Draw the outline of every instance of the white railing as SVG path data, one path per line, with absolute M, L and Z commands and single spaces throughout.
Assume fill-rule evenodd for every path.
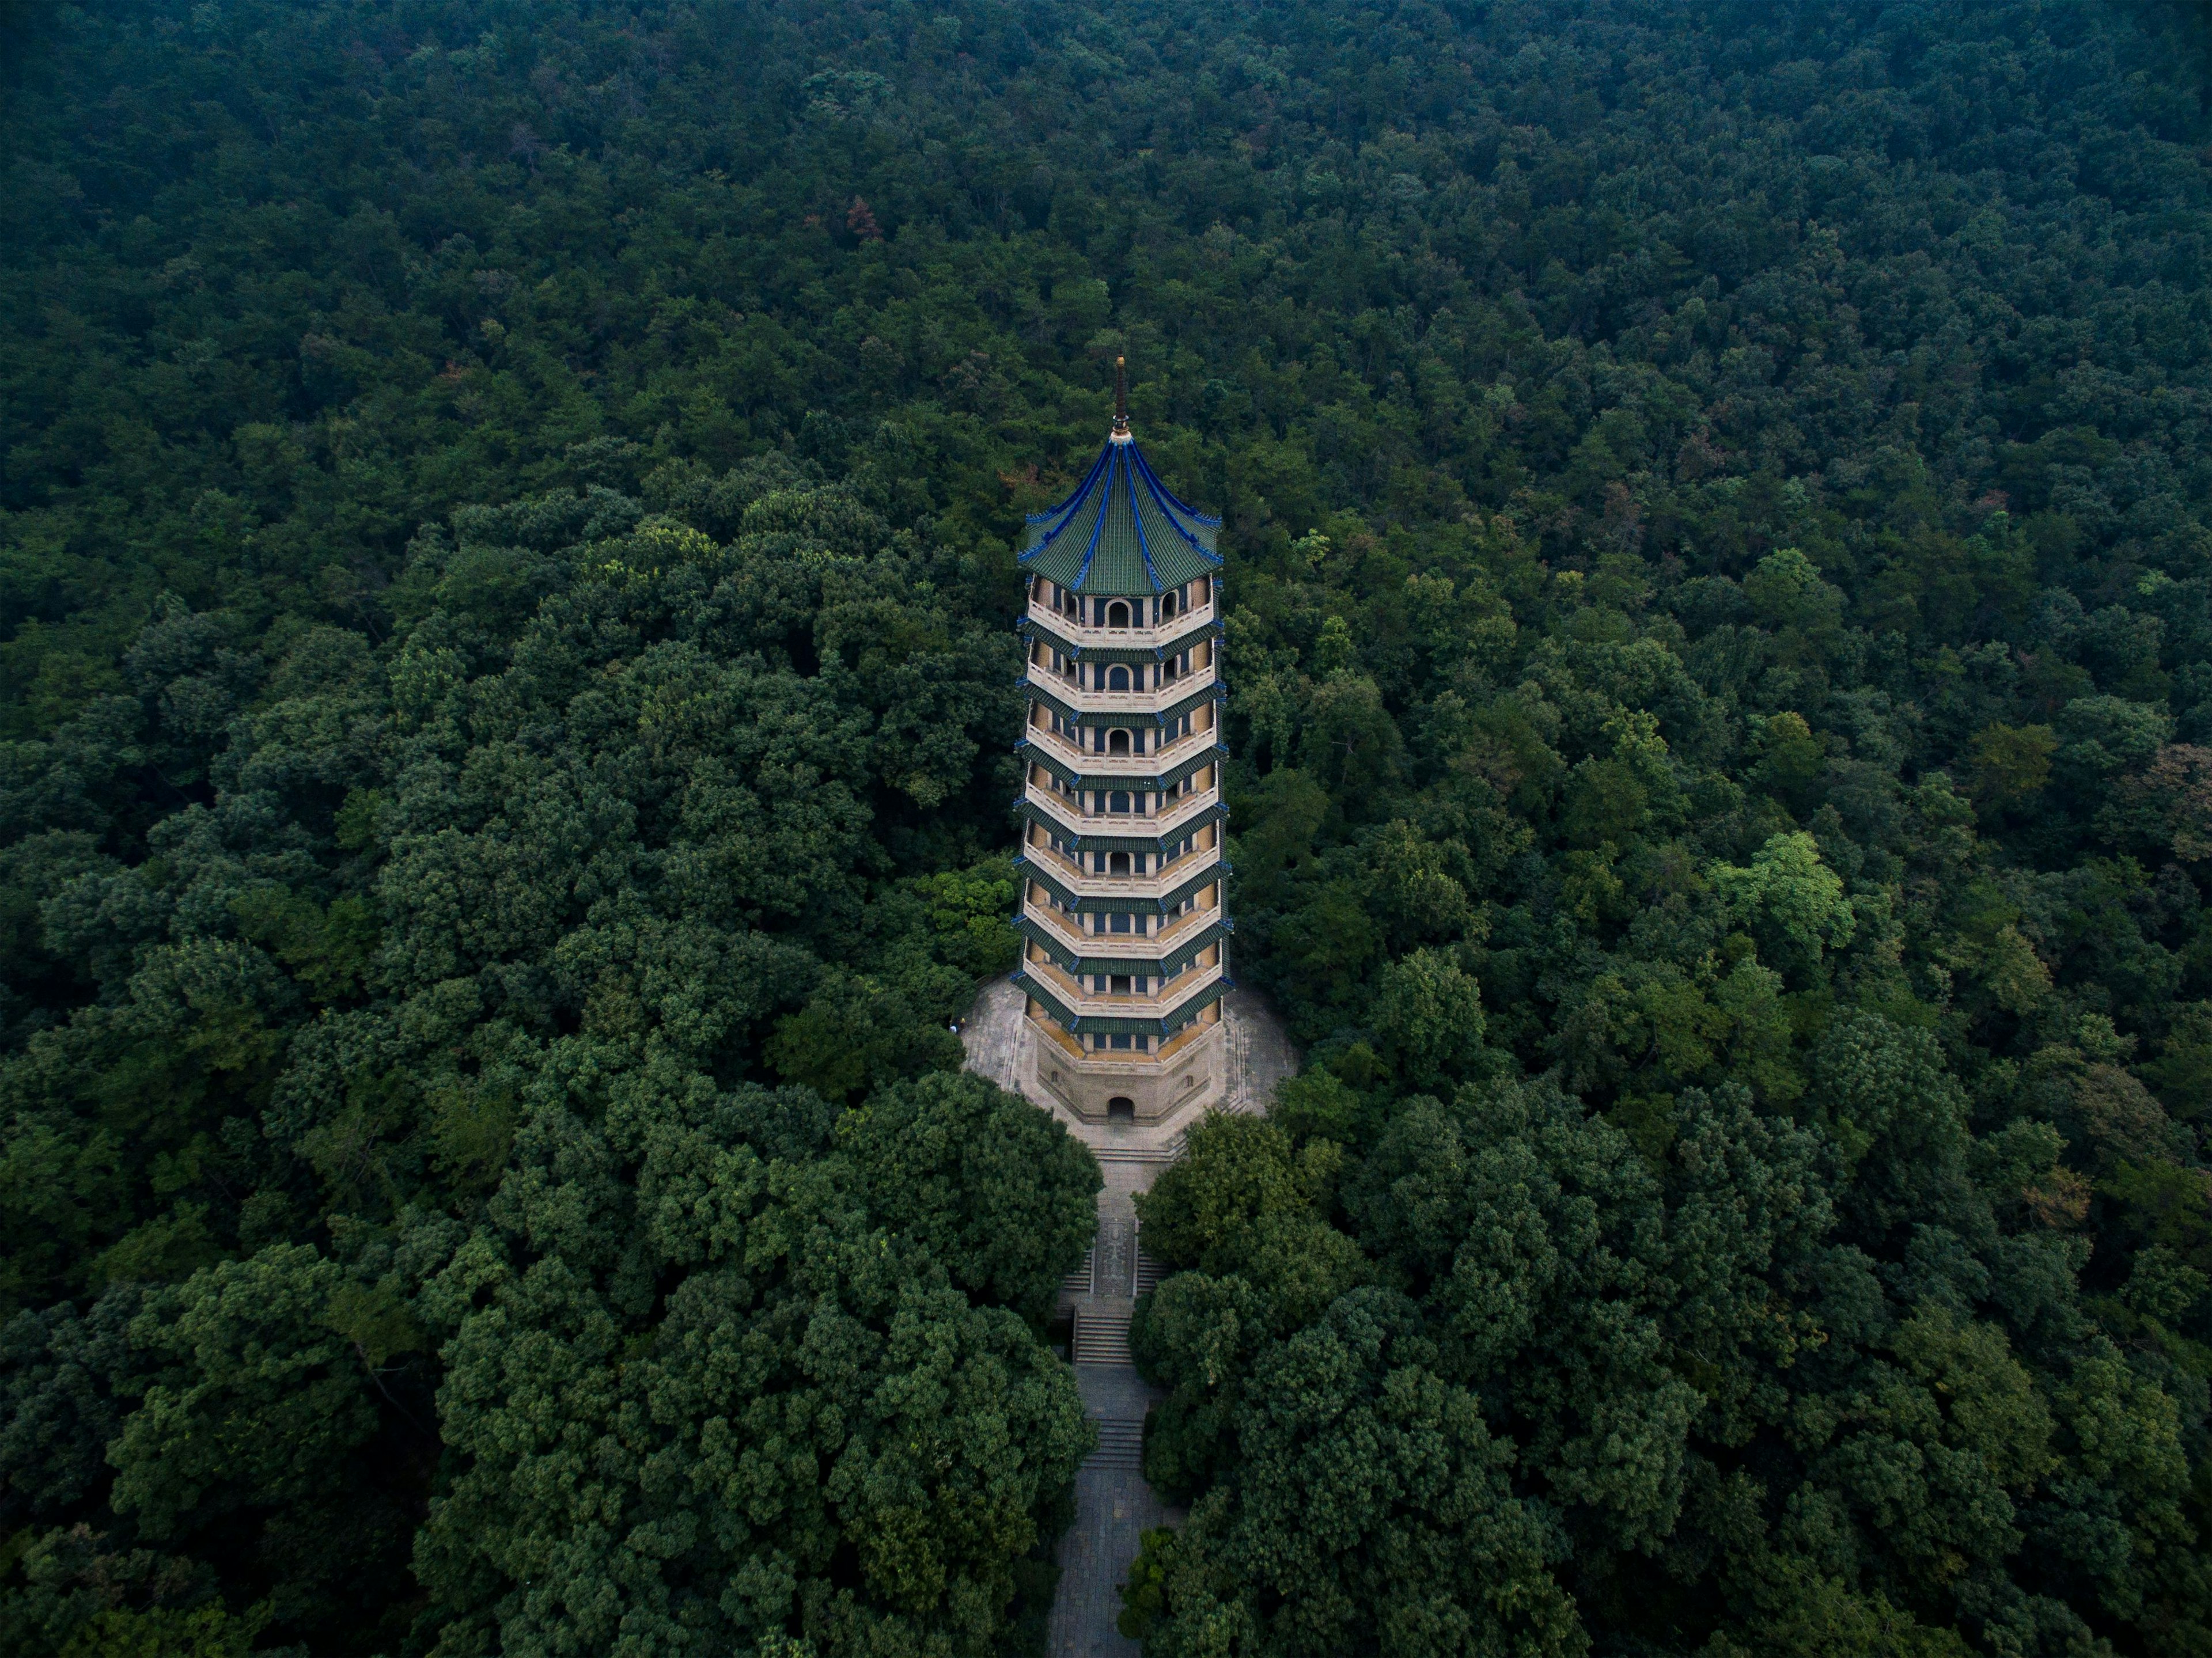
M 1218 683 L 1213 665 L 1197 669 L 1154 689 L 1123 691 L 1101 689 L 1073 683 L 1042 663 L 1027 664 L 1027 677 L 1040 689 L 1083 712 L 1154 715 Z
M 1085 956 L 1136 957 L 1166 955 L 1175 950 L 1192 932 L 1219 919 L 1221 907 L 1217 903 L 1170 919 L 1168 926 L 1154 933 L 1087 933 L 1076 922 L 1074 918 L 1050 905 L 1031 902 L 1024 903 L 1024 914 L 1041 923 L 1069 950 Z
M 1209 966 L 1188 968 L 1164 988 L 1149 993 L 1098 994 L 1079 986 L 1077 981 L 1054 964 L 1031 960 L 1024 961 L 1023 969 L 1045 984 L 1072 1013 L 1080 1016 L 1139 1018 L 1168 1018 L 1221 976 L 1222 968 L 1218 951 L 1216 961 Z
M 1071 616 L 1031 599 L 1025 609 L 1028 618 L 1040 627 L 1047 628 L 1071 643 L 1085 646 L 1157 649 L 1215 620 L 1216 605 L 1209 599 L 1158 624 L 1115 628 L 1080 624 Z
M 1159 749 L 1146 753 L 1109 753 L 1082 750 L 1064 734 L 1054 732 L 1049 725 L 1030 725 L 1024 733 L 1033 744 L 1048 748 L 1062 763 L 1083 774 L 1101 775 L 1123 771 L 1130 777 L 1151 777 L 1179 764 L 1196 750 L 1212 747 L 1217 735 L 1215 728 L 1194 729 Z
M 1220 845 L 1199 848 L 1155 873 L 1146 875 L 1114 875 L 1085 870 L 1047 845 L 1032 841 L 1022 846 L 1023 855 L 1049 870 L 1055 879 L 1080 896 L 1119 899 L 1161 899 L 1220 864 Z
M 1030 781 L 1026 786 L 1026 799 L 1053 813 L 1054 821 L 1070 835 L 1165 838 L 1173 836 L 1218 800 L 1218 793 L 1211 788 L 1195 791 L 1176 800 L 1166 811 L 1087 814 L 1069 797 Z

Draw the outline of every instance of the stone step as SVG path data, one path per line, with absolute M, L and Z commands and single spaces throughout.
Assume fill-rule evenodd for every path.
M 1100 1420 L 1097 1423 L 1100 1442 L 1087 1461 L 1085 1466 L 1094 1467 L 1141 1469 L 1144 1424 L 1142 1421 Z
M 1132 1309 L 1127 1303 L 1115 1306 L 1095 1306 L 1079 1308 L 1076 1312 L 1073 1356 L 1074 1363 L 1133 1364 L 1128 1336 Z
M 1156 1147 L 1128 1147 L 1093 1145 L 1091 1148 L 1095 1157 L 1102 1163 L 1120 1163 L 1145 1164 L 1172 1163 L 1180 1155 L 1183 1148 L 1182 1136 L 1178 1135 L 1171 1144 Z
M 1061 1286 L 1061 1294 L 1067 1297 L 1086 1296 L 1096 1292 L 1095 1275 L 1096 1248 L 1087 1251 L 1083 1266 L 1064 1278 Z
M 1139 1297 L 1156 1288 L 1166 1272 L 1161 1265 L 1139 1247 L 1137 1252 L 1134 1276 L 1134 1293 Z

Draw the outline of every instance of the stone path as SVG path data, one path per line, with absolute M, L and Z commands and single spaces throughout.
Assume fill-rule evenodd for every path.
M 1022 1015 L 1025 999 L 1007 978 L 994 979 L 982 987 L 971 1008 L 961 1037 L 967 1051 L 966 1069 L 985 1077 L 1008 1090 L 1017 1091 L 1017 1062 L 1024 1034 Z
M 1100 1445 L 1077 1475 L 1075 1519 L 1060 1543 L 1061 1576 L 1051 1619 L 1048 1649 L 1054 1658 L 1135 1658 L 1139 1646 L 1117 1632 L 1121 1591 L 1146 1529 L 1179 1522 L 1182 1511 L 1167 1508 L 1143 1481 L 1140 1462 L 1143 1423 L 1157 1397 L 1136 1373 L 1128 1354 L 1127 1329 L 1136 1296 L 1151 1288 L 1158 1271 L 1141 1248 L 1133 1199 L 1180 1151 L 1186 1120 L 1147 1126 L 1086 1124 L 1049 1101 L 1039 1102 L 1094 1151 L 1103 1173 L 1097 1236 L 1088 1262 L 1063 1286 L 1062 1304 L 1075 1317 L 1074 1371 L 1086 1414 L 1099 1426 Z M 1296 1072 L 1297 1056 L 1282 1025 L 1255 993 L 1239 988 L 1224 999 L 1230 1072 L 1224 1108 L 1242 1113 L 1266 1110 L 1278 1082 Z M 969 1068 L 1018 1093 L 1032 1037 L 1022 1016 L 1024 998 L 1006 981 L 999 979 L 981 991 L 963 1033 Z
M 1249 989 L 1238 988 L 1224 997 L 1224 1016 L 1229 1035 L 1229 1083 L 1226 1109 L 1240 1112 L 1262 1112 L 1270 1106 L 1277 1084 L 1296 1074 L 1299 1060 L 1286 1029 L 1266 1003 Z
M 1163 1503 L 1145 1482 L 1139 1465 L 1143 1420 L 1152 1401 L 1152 1394 L 1130 1366 L 1078 1363 L 1073 1370 L 1087 1414 L 1100 1424 L 1101 1445 L 1077 1474 L 1075 1520 L 1060 1541 L 1060 1579 L 1051 1617 L 1048 1648 L 1054 1658 L 1136 1658 L 1140 1648 L 1115 1628 L 1121 1607 L 1120 1590 L 1141 1546 L 1142 1531 L 1181 1522 L 1182 1513 Z

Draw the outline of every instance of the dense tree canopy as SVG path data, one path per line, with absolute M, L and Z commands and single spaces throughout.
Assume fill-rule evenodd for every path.
M 126 659 L 135 689 L 18 754 L 21 801 L 70 799 L 83 827 L 46 829 L 42 943 L 85 976 L 67 1017 L 28 1011 L 5 1066 L 8 1421 L 0 1444 L 20 1585 L 0 1606 L 12 1650 L 164 1650 L 185 1640 L 448 1652 L 707 1649 L 990 1653 L 1042 1616 L 1067 1486 L 1090 1442 L 1069 1374 L 1039 1337 L 1060 1278 L 1080 1260 L 1095 1222 L 1096 1165 L 1048 1117 L 971 1076 L 945 1023 L 1009 951 L 1006 859 L 946 866 L 993 829 L 960 796 L 1006 717 L 1003 646 L 940 593 L 927 550 L 881 518 L 866 464 L 826 483 L 773 452 L 709 482 L 678 477 L 647 505 L 598 485 L 462 513 L 421 537 L 389 592 L 383 638 L 295 617 L 246 651 L 229 617 L 165 598 Z M 95 720 L 116 773 L 203 780 L 131 849 L 66 774 Z M 186 727 L 177 709 L 238 683 L 221 725 Z
M 1034 1642 L 1082 1424 L 1039 1321 L 1085 1239 L 1097 1171 L 1026 1107 L 963 1079 L 945 1022 L 1011 955 L 1014 534 L 1097 444 L 1111 356 L 1130 357 L 1135 423 L 1177 492 L 1225 515 L 1236 971 L 1273 996 L 1308 1054 L 1267 1120 L 1206 1124 L 1146 1205 L 1146 1242 L 1172 1269 L 1137 1321 L 1139 1357 L 1164 1389 L 1146 1466 L 1190 1516 L 1146 1546 L 1127 1614 L 1152 1653 L 2212 1654 L 2212 46 L 2199 8 L 2148 0 L 1686 4 L 1685 0 L 874 4 L 106 0 L 0 11 L 0 1634 L 25 1653 L 973 1652 Z

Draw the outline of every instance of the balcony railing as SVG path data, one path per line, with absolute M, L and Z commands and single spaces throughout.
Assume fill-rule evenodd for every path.
M 1220 846 L 1198 849 L 1150 875 L 1113 875 L 1085 870 L 1045 844 L 1031 842 L 1024 845 L 1019 855 L 1073 896 L 1137 902 L 1164 900 L 1194 882 L 1203 885 L 1208 875 L 1227 876 L 1230 866 L 1221 859 Z
M 1172 955 L 1193 933 L 1223 920 L 1218 900 L 1212 905 L 1195 908 L 1185 914 L 1170 918 L 1168 926 L 1154 933 L 1086 932 L 1077 924 L 1076 918 L 1052 905 L 1025 902 L 1021 914 L 1040 925 L 1072 952 L 1087 957 L 1164 957 Z
M 1114 628 L 1080 624 L 1071 616 L 1031 599 L 1025 608 L 1025 619 L 1078 647 L 1113 647 L 1148 650 L 1160 649 L 1212 624 L 1217 618 L 1217 604 L 1211 598 L 1158 624 L 1140 627 Z
M 1169 838 L 1201 816 L 1206 809 L 1218 801 L 1218 791 L 1212 787 L 1197 790 L 1174 801 L 1165 811 L 1087 814 L 1070 798 L 1031 781 L 1026 785 L 1025 798 L 1047 810 L 1066 834 L 1082 835 L 1121 835 Z
M 1152 689 L 1119 691 L 1097 689 L 1073 682 L 1041 663 L 1029 663 L 1023 682 L 1054 701 L 1083 713 L 1155 716 L 1220 683 L 1215 664 L 1195 669 Z
M 1164 747 L 1144 753 L 1110 753 L 1079 749 L 1066 734 L 1054 732 L 1049 724 L 1030 724 L 1024 734 L 1033 745 L 1049 748 L 1060 764 L 1081 774 L 1128 768 L 1131 775 L 1152 776 L 1170 770 L 1200 750 L 1218 744 L 1218 726 L 1194 731 L 1174 739 Z
M 1099 994 L 1082 986 L 1054 964 L 1030 960 L 1024 962 L 1022 969 L 1048 988 L 1070 1011 L 1083 1017 L 1167 1019 L 1188 1001 L 1202 993 L 1223 975 L 1224 966 L 1218 960 L 1210 967 L 1188 969 L 1163 989 L 1147 993 Z

